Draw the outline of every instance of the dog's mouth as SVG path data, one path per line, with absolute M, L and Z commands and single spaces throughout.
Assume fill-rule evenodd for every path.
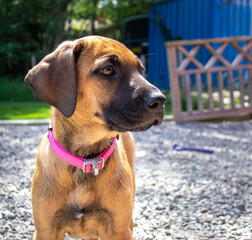
M 130 131 L 135 132 L 144 131 L 148 129 L 153 126 L 157 126 L 161 124 L 162 120 L 155 119 L 144 123 L 137 124 L 128 124 L 126 125 L 122 123 L 118 123 L 117 121 L 110 119 L 107 123 L 108 128 L 112 131 L 116 131 L 123 132 Z

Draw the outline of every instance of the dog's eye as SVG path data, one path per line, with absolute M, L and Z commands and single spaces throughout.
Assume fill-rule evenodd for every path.
M 108 76 L 110 76 L 114 73 L 114 69 L 112 65 L 110 65 L 105 67 L 101 70 L 101 74 Z

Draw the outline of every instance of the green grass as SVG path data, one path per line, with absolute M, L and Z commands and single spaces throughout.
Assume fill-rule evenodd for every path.
M 0 120 L 8 120 L 29 119 L 49 119 L 50 117 L 50 107 L 49 105 L 42 102 L 0 102 Z M 165 114 L 167 115 L 171 115 L 172 113 L 170 109 L 165 109 Z
M 28 119 L 46 119 L 50 118 L 50 107 L 48 104 L 41 102 L 0 102 L 0 119 L 3 120 L 7 120 Z
M 29 119 L 46 119 L 50 118 L 50 106 L 47 104 L 42 102 L 37 98 L 34 95 L 32 91 L 24 82 L 24 76 L 8 76 L 0 78 L 0 120 L 6 120 Z
M 24 82 L 24 76 L 20 75 L 21 76 L 11 76 L 1 77 L 0 80 L 0 102 L 4 102 L 8 101 L 13 102 L 35 102 L 39 101 L 34 95 L 32 91 Z

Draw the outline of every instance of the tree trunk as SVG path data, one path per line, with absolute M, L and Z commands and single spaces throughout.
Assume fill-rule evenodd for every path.
M 97 9 L 99 0 L 95 0 L 91 1 L 93 2 L 93 11 L 92 18 L 91 27 L 91 31 L 92 35 L 95 35 L 96 33 L 95 26 L 95 22 L 97 19 Z

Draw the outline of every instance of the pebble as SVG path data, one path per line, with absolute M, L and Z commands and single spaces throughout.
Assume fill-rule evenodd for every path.
M 252 143 L 252 120 L 240 122 L 201 122 L 178 124 L 171 122 L 164 122 L 160 127 L 153 127 L 146 132 L 134 133 L 136 144 L 136 191 L 135 208 L 133 216 L 134 220 L 134 240 L 201 240 L 214 239 L 227 240 L 231 239 L 246 240 L 252 240 Z M 31 239 L 34 229 L 30 193 L 32 179 L 39 143 L 42 136 L 47 130 L 47 126 L 0 126 L 0 239 Z M 172 149 L 173 144 L 201 148 L 212 149 L 216 152 L 210 155 L 196 152 L 177 152 Z

